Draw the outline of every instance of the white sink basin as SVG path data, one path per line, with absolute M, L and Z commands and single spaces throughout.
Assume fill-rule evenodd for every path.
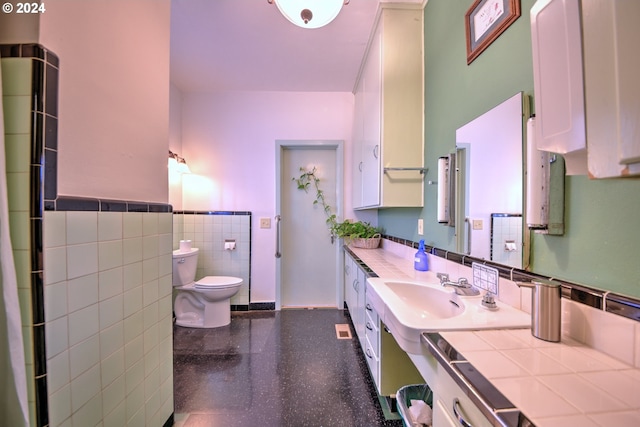
M 384 281 L 384 285 L 390 289 L 401 301 L 409 310 L 405 314 L 414 318 L 417 322 L 421 319 L 440 319 L 449 318 L 460 315 L 464 312 L 464 304 L 451 288 L 436 287 L 431 285 L 400 281 L 390 280 L 392 281 Z
M 497 301 L 498 310 L 492 311 L 485 308 L 481 305 L 482 296 L 469 297 L 456 295 L 454 289 L 442 287 L 438 282 L 431 283 L 398 279 L 368 278 L 366 291 L 371 304 L 403 350 L 412 354 L 422 354 L 420 335 L 424 332 L 436 332 L 456 330 L 500 329 L 511 328 L 527 328 L 531 326 L 531 318 L 529 314 Z

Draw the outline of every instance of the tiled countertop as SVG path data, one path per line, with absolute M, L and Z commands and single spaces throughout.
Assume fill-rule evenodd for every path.
M 551 343 L 537 339 L 527 330 L 500 330 L 445 332 L 439 334 L 485 377 L 538 427 L 563 426 L 598 427 L 613 426 L 620 427 L 640 425 L 640 371 L 604 354 L 566 337 L 559 343 Z
M 500 330 L 444 332 L 440 334 L 453 348 L 538 427 L 570 427 L 574 426 L 587 427 L 640 427 L 640 370 L 565 336 L 560 343 L 551 343 L 534 338 L 528 329 L 516 330 Z M 349 249 L 378 276 L 422 280 L 433 280 L 434 272 L 416 272 L 411 259 L 382 249 L 374 250 L 351 248 Z
M 367 267 L 373 271 L 380 277 L 417 280 L 435 278 L 435 273 L 431 271 L 424 272 L 413 270 L 413 261 L 397 254 L 383 249 L 364 249 L 349 247 L 349 250 L 355 254 Z

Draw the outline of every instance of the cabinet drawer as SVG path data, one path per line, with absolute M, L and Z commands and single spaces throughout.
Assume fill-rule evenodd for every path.
M 377 313 L 373 308 L 373 305 L 370 300 L 369 295 L 366 295 L 365 305 L 365 309 L 367 313 L 367 314 L 376 325 L 380 324 L 379 323 L 379 317 Z
M 376 356 L 379 358 L 380 354 L 379 349 L 379 337 L 380 333 L 379 326 L 379 318 L 376 312 L 371 310 L 366 310 L 365 323 L 365 333 L 368 340 Z
M 444 427 L 460 427 L 460 424 L 453 418 L 449 414 L 446 408 L 446 406 L 441 400 L 437 400 L 434 404 L 433 411 L 433 425 L 436 425 Z
M 484 415 L 459 386 L 455 382 L 447 372 L 439 366 L 438 369 L 438 388 L 436 392 L 438 400 L 441 402 L 441 407 L 435 411 L 441 410 L 448 415 L 448 417 L 454 420 L 459 419 L 454 413 L 454 406 L 460 415 L 470 424 L 474 427 L 491 427 L 494 425 Z M 434 413 L 434 426 L 437 417 Z M 445 414 L 438 414 L 438 419 Z
M 368 335 L 365 339 L 365 349 L 364 351 L 366 360 L 374 382 L 378 388 L 379 380 L 379 358 L 377 354 L 377 349 L 375 352 L 369 340 Z

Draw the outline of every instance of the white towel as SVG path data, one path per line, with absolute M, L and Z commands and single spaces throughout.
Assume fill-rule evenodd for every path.
M 413 420 L 417 423 L 423 425 L 431 426 L 432 422 L 432 408 L 423 401 L 421 400 L 410 400 L 411 406 L 409 407 L 409 411 Z

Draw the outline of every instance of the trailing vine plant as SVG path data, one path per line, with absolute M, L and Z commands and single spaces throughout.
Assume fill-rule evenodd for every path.
M 303 190 L 308 193 L 309 191 L 309 187 L 313 184 L 316 193 L 313 203 L 315 205 L 321 205 L 323 210 L 327 217 L 326 221 L 325 221 L 330 231 L 332 239 L 336 237 L 336 233 L 335 231 L 338 225 L 336 220 L 336 216 L 332 211 L 331 206 L 327 204 L 324 194 L 320 187 L 320 179 L 316 176 L 317 169 L 314 165 L 309 171 L 303 167 L 298 168 L 302 174 L 298 177 L 291 178 L 296 182 L 298 189 Z
M 327 203 L 323 192 L 320 187 L 320 180 L 316 174 L 317 170 L 315 166 L 310 169 L 300 168 L 301 176 L 292 178 L 296 183 L 298 189 L 303 190 L 308 193 L 312 184 L 316 193 L 313 205 L 321 205 L 327 217 L 326 222 L 329 229 L 332 240 L 337 237 L 344 238 L 348 241 L 355 238 L 372 238 L 380 235 L 381 229 L 373 226 L 366 222 L 359 221 L 353 222 L 347 219 L 342 222 L 338 222 L 336 215 L 332 212 L 332 208 Z

